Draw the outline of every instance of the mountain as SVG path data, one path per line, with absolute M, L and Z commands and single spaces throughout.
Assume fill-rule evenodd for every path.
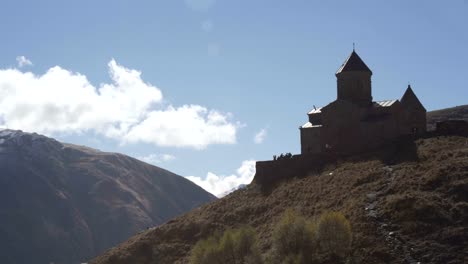
M 137 233 L 150 227 L 163 223 L 167 220 L 216 199 L 215 197 L 181 176 L 121 154 L 103 152 L 86 147 L 62 143 L 44 136 L 10 130 L 0 130 L 0 255 L 1 263 L 80 263 L 98 254 Z
M 196 242 L 213 234 L 216 230 L 221 231 L 246 225 L 252 226 L 258 234 L 260 250 L 264 256 L 270 254 L 272 245 L 272 232 L 284 212 L 291 207 L 311 219 L 315 219 L 323 213 L 332 210 L 342 212 L 349 220 L 352 226 L 353 237 L 352 252 L 354 263 L 467 263 L 468 237 L 468 138 L 457 136 L 434 136 L 387 147 L 375 152 L 345 158 L 331 162 L 304 177 L 297 177 L 273 183 L 269 187 L 261 186 L 254 181 L 248 186 L 212 203 L 205 205 L 155 228 L 137 235 L 91 261 L 92 264 L 161 263 L 189 263 L 190 251 Z

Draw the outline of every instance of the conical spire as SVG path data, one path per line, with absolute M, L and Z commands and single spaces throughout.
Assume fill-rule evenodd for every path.
M 344 72 L 355 71 L 361 71 L 368 72 L 372 75 L 372 72 L 359 56 L 355 51 L 354 48 L 351 54 L 341 66 L 336 73 L 337 74 Z
M 425 110 L 424 106 L 422 104 L 417 97 L 413 91 L 410 85 L 409 84 L 404 94 L 401 99 L 401 103 L 404 105 L 414 107 L 421 108 Z

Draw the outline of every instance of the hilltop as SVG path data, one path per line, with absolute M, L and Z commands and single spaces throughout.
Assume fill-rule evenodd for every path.
M 468 105 L 464 105 L 460 106 L 455 107 L 438 110 L 432 111 L 427 113 L 427 124 L 428 130 L 432 130 L 435 129 L 435 126 L 437 122 L 445 120 L 455 119 L 468 121 Z
M 302 178 L 293 178 L 276 183 L 266 189 L 254 183 L 221 199 L 196 209 L 180 217 L 175 218 L 162 225 L 135 236 L 90 262 L 96 264 L 142 263 L 188 263 L 191 248 L 197 241 L 210 235 L 216 230 L 223 230 L 248 225 L 252 226 L 258 234 L 262 253 L 266 255 L 271 249 L 271 235 L 282 214 L 289 208 L 293 208 L 309 218 L 314 219 L 324 212 L 332 210 L 341 211 L 350 220 L 353 231 L 353 254 L 355 263 L 463 263 L 467 261 L 465 254 L 468 250 L 468 138 L 458 136 L 441 136 L 416 140 L 395 148 L 383 149 L 379 151 L 337 160 Z M 465 106 L 456 109 L 464 111 Z
M 215 199 L 215 197 L 181 176 L 121 154 L 102 152 L 91 148 L 62 143 L 50 138 L 33 133 L 10 130 L 0 130 L 0 255 L 1 263 L 80 263 L 123 241 L 133 235 Z

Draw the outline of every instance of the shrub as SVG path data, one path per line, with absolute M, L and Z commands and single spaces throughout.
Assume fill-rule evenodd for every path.
M 331 263 L 340 263 L 346 260 L 350 250 L 351 242 L 351 228 L 347 219 L 341 213 L 335 212 L 322 214 L 317 223 L 312 222 L 307 220 L 302 216 L 289 209 L 283 216 L 281 220 L 278 224 L 273 234 L 273 250 L 269 260 L 270 263 L 292 264 L 300 264 L 321 263 L 325 260 Z
M 341 213 L 337 212 L 330 212 L 321 215 L 317 225 L 317 240 L 320 247 L 324 252 L 332 256 L 337 257 L 343 259 L 349 254 L 351 243 L 352 236 L 350 223 Z
M 191 254 L 191 263 L 196 264 L 261 264 L 262 260 L 258 249 L 255 231 L 250 227 L 243 227 L 239 229 L 225 231 L 223 235 L 215 235 L 204 240 L 199 241 L 194 247 Z
M 221 253 L 218 249 L 218 240 L 214 236 L 207 239 L 199 241 L 192 250 L 191 255 L 191 263 L 197 264 L 200 263 L 208 263 L 206 264 L 215 263 L 221 263 L 222 259 Z
M 280 263 L 297 264 L 310 263 L 312 259 L 314 250 L 314 225 L 306 220 L 304 217 L 291 210 L 287 210 L 273 233 L 273 245 L 274 255 L 273 260 Z

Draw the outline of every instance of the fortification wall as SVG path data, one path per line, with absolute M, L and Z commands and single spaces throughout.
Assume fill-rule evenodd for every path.
M 304 177 L 311 173 L 319 172 L 326 164 L 334 162 L 339 159 L 348 157 L 354 155 L 371 155 L 375 152 L 378 158 L 396 158 L 393 156 L 398 155 L 398 149 L 403 149 L 403 152 L 409 152 L 416 139 L 452 135 L 468 137 L 468 122 L 457 120 L 447 120 L 449 121 L 438 122 L 436 131 L 429 131 L 423 134 L 403 135 L 391 140 L 387 140 L 384 144 L 355 153 L 334 153 L 330 152 L 324 153 L 295 155 L 290 158 L 282 158 L 278 160 L 260 161 L 256 162 L 256 173 L 253 181 L 263 187 L 267 187 L 282 180 L 297 177 Z M 417 155 L 415 148 L 412 153 Z
M 254 179 L 255 183 L 265 186 L 283 179 L 286 179 L 296 177 L 303 177 L 312 172 L 315 172 L 319 170 L 327 163 L 335 159 L 327 154 L 303 154 L 301 155 L 295 155 L 290 158 L 283 158 L 278 160 L 262 161 L 256 162 L 256 173 Z
M 467 136 L 468 138 L 468 122 L 463 120 L 448 120 L 444 121 L 438 122 L 436 124 L 436 133 L 442 135 L 452 135 Z

